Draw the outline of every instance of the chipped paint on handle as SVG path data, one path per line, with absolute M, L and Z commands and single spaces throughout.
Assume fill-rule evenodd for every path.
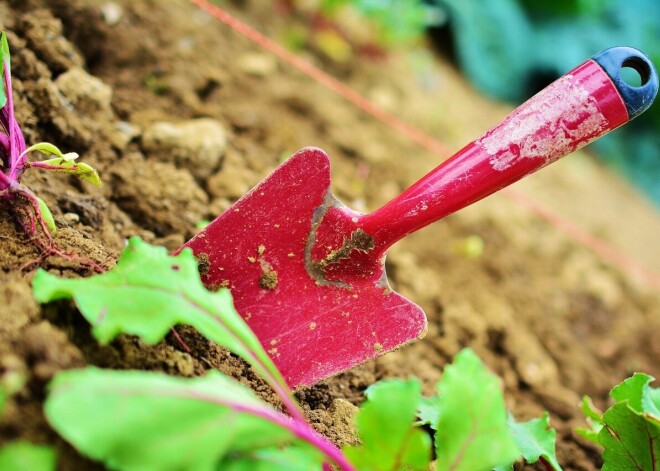
M 494 170 L 505 171 L 522 159 L 539 159 L 539 163 L 544 166 L 584 146 L 610 129 L 610 123 L 600 110 L 596 99 L 573 74 L 567 74 L 556 81 L 516 110 L 503 121 L 475 143 L 491 156 L 489 162 Z

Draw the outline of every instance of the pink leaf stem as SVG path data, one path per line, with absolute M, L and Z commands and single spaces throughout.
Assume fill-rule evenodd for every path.
M 193 397 L 200 400 L 213 403 L 232 408 L 237 411 L 253 415 L 261 418 L 288 430 L 295 436 L 313 446 L 322 453 L 334 463 L 343 471 L 356 471 L 353 466 L 336 446 L 335 446 L 313 429 L 307 422 L 290 417 L 274 410 L 253 407 L 221 400 L 215 397 L 199 393 L 195 391 L 186 391 Z

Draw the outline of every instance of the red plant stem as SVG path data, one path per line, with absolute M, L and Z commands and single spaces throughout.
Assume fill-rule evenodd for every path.
M 36 215 L 40 226 L 44 234 L 45 234 L 51 243 L 53 240 L 50 234 L 50 231 L 47 226 L 41 214 L 37 197 L 30 191 L 26 189 L 22 189 L 18 191 L 17 190 L 17 194 L 27 200 L 31 204 L 34 215 Z M 36 233 L 36 229 L 32 233 Z
M 0 171 L 0 190 L 8 190 L 12 188 L 12 182 L 9 178 L 4 172 Z
M 312 428 L 306 421 L 292 418 L 285 415 L 274 410 L 266 409 L 259 409 L 243 405 L 221 401 L 214 397 L 192 391 L 188 391 L 191 396 L 196 399 L 221 405 L 225 407 L 229 407 L 234 410 L 256 416 L 288 430 L 295 436 L 313 446 L 327 457 L 343 471 L 357 471 L 340 450 Z
M 8 60 L 5 60 L 3 64 L 3 77 L 5 85 L 5 91 L 7 100 L 3 110 L 6 113 L 8 129 L 5 129 L 7 133 L 9 143 L 8 147 L 9 151 L 9 176 L 11 180 L 12 178 L 20 152 L 15 147 L 14 137 L 15 131 L 15 119 L 13 103 L 13 96 L 11 84 L 11 78 L 10 65 Z
M 24 163 L 27 158 L 27 154 L 22 154 L 26 147 L 24 139 L 20 127 L 16 121 L 11 122 L 12 129 L 12 133 L 10 133 L 10 137 L 12 148 L 12 152 L 10 152 L 10 161 L 15 155 L 15 161 L 11 167 L 9 177 L 15 180 L 18 180 L 24 169 Z M 12 107 L 11 118 L 13 120 L 13 109 Z
M 40 162 L 32 162 L 30 163 L 25 163 L 24 166 L 27 167 L 31 167 L 38 168 L 49 171 L 62 172 L 68 173 L 75 172 L 76 168 L 76 164 L 70 167 L 65 167 L 55 166 L 47 164 Z
M 9 139 L 7 135 L 2 133 L 0 133 L 0 147 L 7 149 L 9 148 Z
M 293 398 L 293 394 L 280 375 L 279 378 L 271 372 L 259 355 L 248 346 L 232 329 L 225 325 L 222 319 L 209 312 L 202 306 L 196 303 L 193 299 L 187 298 L 187 301 L 201 311 L 207 314 L 216 322 L 229 332 L 236 342 L 240 343 L 250 355 L 248 362 L 253 366 L 260 367 L 259 371 L 278 396 L 285 407 L 295 420 L 304 421 L 304 416 L 301 409 Z
M 554 471 L 554 469 L 552 465 L 545 459 L 542 457 L 540 457 L 539 460 L 546 470 L 547 471 Z
M 292 397 L 292 393 L 290 389 L 284 385 L 283 385 L 272 375 L 270 373 L 263 362 L 255 355 L 253 355 L 253 361 L 263 369 L 261 370 L 269 373 L 269 383 L 285 407 L 290 413 L 294 420 L 305 421 L 304 416 L 299 406 Z
M 26 166 L 38 168 L 51 171 L 56 170 L 60 170 L 63 168 L 62 167 L 45 164 L 41 162 L 33 162 L 25 164 Z
M 173 326 L 170 330 L 173 335 L 178 342 L 181 346 L 186 352 L 187 353 L 191 353 L 192 351 L 179 334 Z

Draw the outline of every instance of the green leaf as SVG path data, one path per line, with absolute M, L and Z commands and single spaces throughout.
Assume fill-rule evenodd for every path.
M 39 209 L 41 214 L 41 217 L 45 223 L 46 226 L 51 234 L 55 235 L 57 231 L 57 227 L 54 220 L 53 216 L 49 208 L 45 202 L 40 198 L 35 196 L 37 200 Z
M 56 467 L 56 455 L 53 449 L 47 446 L 40 445 L 36 445 L 23 441 L 17 441 L 4 446 L 0 448 L 0 470 L 5 471 L 55 471 Z
M 649 386 L 655 378 L 643 373 L 635 373 L 633 376 L 625 380 L 620 384 L 613 388 L 610 394 L 617 402 L 628 401 L 629 406 L 639 413 L 648 413 L 660 418 L 660 412 L 657 402 L 658 390 Z
M 75 175 L 82 180 L 93 184 L 97 186 L 101 186 L 101 181 L 97 171 L 92 167 L 84 163 L 76 163 L 77 154 L 73 153 L 69 153 L 59 157 L 38 162 L 32 163 L 31 166 L 43 169 L 48 171 Z
M 602 412 L 595 408 L 590 398 L 585 395 L 582 399 L 581 407 L 582 411 L 585 416 L 590 428 L 585 428 L 579 427 L 575 429 L 576 433 L 585 439 L 600 446 L 600 442 L 598 436 L 603 426 L 602 419 Z
M 3 76 L 5 67 L 11 76 L 10 63 L 10 53 L 6 33 L 2 32 L 0 35 L 0 60 L 2 64 L 2 68 Z M 7 101 L 7 91 L 5 86 L 4 75 L 0 81 L 1 84 L 0 89 L 0 108 L 2 108 L 6 105 Z
M 226 347 L 246 360 L 273 385 L 279 385 L 282 390 L 289 391 L 282 377 L 254 334 L 234 309 L 231 295 L 226 288 L 214 293 L 208 291 L 201 282 L 195 257 L 188 248 L 175 256 L 169 256 L 164 248 L 151 246 L 134 236 L 121 254 L 116 267 L 107 273 L 84 279 L 60 279 L 42 270 L 38 271 L 33 280 L 34 297 L 43 303 L 59 299 L 73 298 L 82 314 L 92 326 L 92 333 L 102 343 L 107 343 L 121 333 L 135 334 L 150 344 L 158 342 L 177 324 L 192 325 L 204 336 Z
M 405 380 L 392 380 L 382 381 L 371 386 L 366 392 L 367 401 L 362 405 L 356 419 L 361 445 L 346 447 L 343 450 L 349 461 L 361 471 L 393 471 L 401 469 L 412 470 L 426 470 L 430 462 L 431 440 L 428 434 L 423 430 L 414 426 L 415 416 L 421 393 L 421 387 L 417 379 Z
M 7 398 L 8 395 L 4 389 L 5 388 L 0 388 L 0 417 L 2 416 Z
M 316 465 L 305 469 L 321 469 L 322 456 L 301 440 L 296 440 L 291 431 L 283 425 L 291 424 L 290 418 L 274 410 L 255 396 L 248 388 L 214 371 L 204 377 L 191 379 L 172 377 L 158 373 L 138 371 L 112 371 L 89 367 L 81 370 L 71 370 L 59 373 L 49 385 L 50 393 L 45 403 L 45 414 L 51 426 L 82 453 L 94 459 L 102 461 L 110 468 L 126 471 L 177 471 L 181 470 L 208 471 L 225 468 L 218 466 L 222 459 L 254 453 L 261 449 L 273 449 L 293 442 L 307 454 L 306 462 Z
M 508 100 L 520 99 L 524 90 L 519 86 L 531 59 L 536 57 L 535 47 L 537 43 L 535 30 L 517 0 L 492 0 L 481 2 L 458 0 L 445 0 L 451 20 L 457 54 L 462 70 L 479 89 L 491 95 Z
M 604 462 L 602 471 L 641 470 L 652 470 L 660 468 L 660 419 L 647 414 L 641 414 L 630 407 L 627 401 L 616 403 L 603 414 L 604 427 L 599 434 L 599 440 L 604 448 L 602 457 Z
M 29 147 L 23 151 L 23 154 L 27 154 L 35 151 L 40 153 L 46 156 L 54 155 L 63 159 L 64 160 L 75 160 L 75 158 L 65 158 L 66 154 L 63 154 L 59 148 L 53 144 L 46 142 L 40 142 Z M 73 155 L 77 157 L 77 153 Z
M 465 349 L 456 356 L 453 364 L 447 367 L 437 385 L 438 394 L 440 398 L 440 406 L 436 437 L 437 469 L 451 469 L 455 471 L 469 471 L 491 469 L 498 466 L 507 466 L 516 461 L 520 455 L 518 448 L 508 429 L 507 416 L 500 381 L 496 376 L 488 372 L 473 350 Z
M 648 375 L 641 373 L 635 373 L 632 377 L 628 378 L 611 390 L 610 395 L 613 398 L 618 402 L 627 401 L 629 407 L 639 413 L 644 412 L 642 402 L 643 391 L 648 384 L 653 381 L 654 378 Z
M 608 409 L 603 415 L 603 426 L 598 436 L 600 444 L 604 447 L 603 456 L 604 464 L 603 471 L 611 471 L 625 469 L 657 469 L 660 465 L 660 416 L 656 402 L 658 390 L 649 386 L 654 378 L 642 373 L 636 373 L 612 389 L 610 395 L 616 400 L 616 404 Z
M 309 449 L 292 446 L 283 449 L 273 448 L 253 451 L 244 455 L 238 455 L 234 454 L 230 459 L 222 461 L 216 468 L 219 471 L 295 471 L 320 471 L 319 461 L 317 457 L 309 453 Z
M 89 165 L 85 163 L 78 163 L 73 166 L 74 171 L 72 173 L 82 180 L 97 186 L 101 186 L 101 180 L 97 172 L 94 168 Z
M 421 397 L 417 409 L 418 425 L 429 425 L 433 430 L 437 430 L 437 426 L 439 418 L 440 398 L 436 395 L 429 397 Z
M 653 388 L 649 387 L 647 391 L 647 397 L 645 403 L 644 409 L 653 415 L 660 417 L 660 388 Z
M 516 422 L 513 416 L 509 414 L 509 428 L 523 457 L 527 463 L 536 463 L 540 457 L 555 471 L 563 470 L 557 461 L 555 451 L 556 431 L 550 427 L 548 414 L 546 411 L 540 418 L 521 423 Z

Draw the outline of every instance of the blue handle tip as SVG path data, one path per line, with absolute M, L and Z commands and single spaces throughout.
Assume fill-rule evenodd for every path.
M 626 106 L 630 120 L 640 115 L 650 107 L 657 95 L 659 82 L 657 72 L 652 62 L 645 54 L 638 50 L 630 47 L 612 47 L 601 52 L 592 57 L 610 77 L 617 89 Z M 629 85 L 620 74 L 622 68 L 633 68 L 639 75 L 642 83 L 638 86 Z

